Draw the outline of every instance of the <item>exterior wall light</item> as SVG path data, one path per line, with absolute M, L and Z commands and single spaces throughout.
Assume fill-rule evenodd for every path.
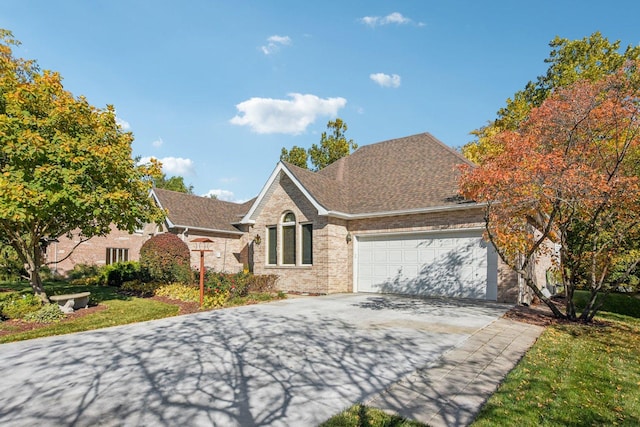
M 347 244 L 351 242 L 352 241 L 352 237 L 350 233 L 347 233 L 346 238 L 346 240 Z
M 256 245 L 260 245 L 261 243 L 261 238 L 259 234 L 256 234 L 255 239 L 254 237 L 254 242 Z

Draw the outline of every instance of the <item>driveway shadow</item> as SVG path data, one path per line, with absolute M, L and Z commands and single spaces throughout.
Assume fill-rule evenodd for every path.
M 216 311 L 115 328 L 4 345 L 0 346 L 0 375 L 4 380 L 0 392 L 0 425 L 78 426 L 109 425 L 222 425 L 227 426 L 316 425 L 353 402 L 365 400 L 415 369 L 434 360 L 445 351 L 465 339 L 466 335 L 441 334 L 409 329 L 364 328 L 344 319 L 322 314 L 322 309 L 291 313 L 274 304 Z M 385 297 L 373 298 L 349 308 L 356 318 L 371 310 L 404 310 L 413 303 L 401 299 L 395 304 Z

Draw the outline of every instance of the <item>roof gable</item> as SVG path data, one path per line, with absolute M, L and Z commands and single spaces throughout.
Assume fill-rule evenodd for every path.
M 477 206 L 477 204 L 461 199 L 458 192 L 459 165 L 473 165 L 460 154 L 428 133 L 423 133 L 363 146 L 350 155 L 342 158 L 318 172 L 314 172 L 283 162 L 279 163 L 242 222 L 252 223 L 260 212 L 262 204 L 268 199 L 281 174 L 286 174 L 321 214 L 347 218 L 352 218 L 455 209 Z

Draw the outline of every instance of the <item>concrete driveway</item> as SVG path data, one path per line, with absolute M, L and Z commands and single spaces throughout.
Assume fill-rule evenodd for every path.
M 0 426 L 121 426 L 237 426 L 281 425 L 314 426 L 357 401 L 363 401 L 420 367 L 431 364 L 445 352 L 507 311 L 507 305 L 361 294 L 342 294 L 319 297 L 296 298 L 265 304 L 213 311 L 94 331 L 0 345 Z

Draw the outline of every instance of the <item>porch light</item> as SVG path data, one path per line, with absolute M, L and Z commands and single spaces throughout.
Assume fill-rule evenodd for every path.
M 261 243 L 261 238 L 259 234 L 256 234 L 255 239 L 254 237 L 254 242 L 256 245 L 260 245 Z
M 195 244 L 196 249 L 192 249 L 192 251 L 201 253 L 200 254 L 200 306 L 202 309 L 204 297 L 204 253 L 214 251 L 210 248 L 210 244 L 214 242 L 213 240 L 203 237 L 199 238 L 196 238 L 190 241 Z
M 346 237 L 346 241 L 348 245 L 352 240 L 352 237 L 350 233 L 347 233 Z

